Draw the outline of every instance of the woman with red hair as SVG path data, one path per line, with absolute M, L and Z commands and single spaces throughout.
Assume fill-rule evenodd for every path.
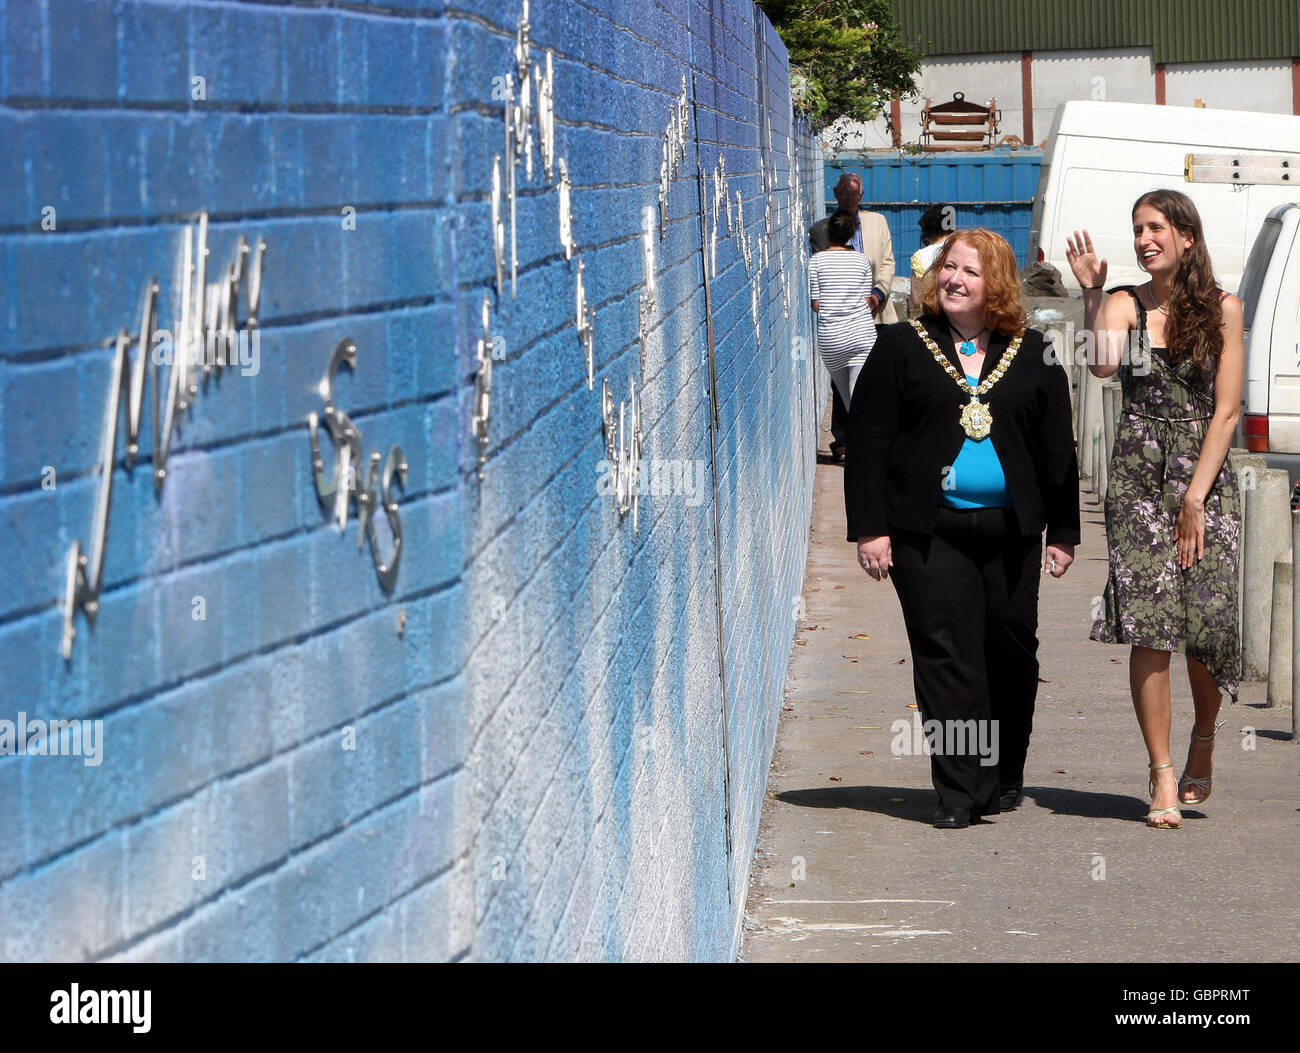
M 923 282 L 921 319 L 883 327 L 856 386 L 851 409 L 845 479 L 848 541 L 856 543 L 859 563 L 872 579 L 894 581 L 910 642 L 916 700 L 931 745 L 931 775 L 939 800 L 933 823 L 936 828 L 962 828 L 982 816 L 1014 809 L 1020 802 L 1038 680 L 1037 616 L 1040 567 L 1059 578 L 1068 570 L 1079 535 L 1078 477 L 1067 376 L 1041 333 L 1026 328 L 1014 253 L 1003 238 L 983 228 L 950 234 Z

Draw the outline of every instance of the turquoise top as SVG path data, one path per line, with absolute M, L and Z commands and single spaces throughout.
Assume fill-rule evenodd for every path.
M 1012 502 L 1000 461 L 989 436 L 977 441 L 967 437 L 964 442 L 955 461 L 944 477 L 942 484 L 942 500 L 950 507 L 961 509 L 992 507 L 1011 507 Z M 979 379 L 966 374 L 966 380 L 972 388 L 978 387 Z

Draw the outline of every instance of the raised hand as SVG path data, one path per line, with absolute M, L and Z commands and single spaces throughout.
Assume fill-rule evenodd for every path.
M 1066 257 L 1081 288 L 1096 287 L 1104 285 L 1108 267 L 1107 261 L 1098 257 L 1094 249 L 1089 233 L 1085 230 L 1081 232 L 1075 231 L 1072 237 L 1067 235 L 1067 244 Z

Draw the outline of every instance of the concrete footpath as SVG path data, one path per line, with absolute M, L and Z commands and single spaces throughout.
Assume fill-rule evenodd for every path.
M 860 570 L 845 534 L 841 467 L 819 465 L 804 595 L 808 609 L 796 636 L 747 902 L 742 961 L 1294 961 L 1300 957 L 1296 903 L 1300 884 L 1300 746 L 1289 740 L 1290 708 L 1264 709 L 1265 684 L 1245 684 L 1237 705 L 1223 708 L 1213 795 L 1206 804 L 1185 809 L 1182 830 L 1146 829 L 1146 759 L 1129 698 L 1126 648 L 1089 641 L 1093 607 L 1107 575 L 1102 509 L 1087 490 L 1082 493 L 1083 542 L 1066 577 L 1042 580 L 1040 612 L 1040 689 L 1021 808 L 965 830 L 939 831 L 929 824 L 936 802 L 926 755 L 893 755 L 891 723 L 914 717 L 911 660 L 893 584 L 873 581 Z M 1181 771 L 1193 715 L 1185 666 L 1174 657 L 1174 764 Z

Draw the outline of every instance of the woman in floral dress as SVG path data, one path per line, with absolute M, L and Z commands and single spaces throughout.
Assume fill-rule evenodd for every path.
M 1207 801 L 1212 788 L 1213 743 L 1222 693 L 1237 694 L 1241 664 L 1237 604 L 1240 518 L 1237 485 L 1227 455 L 1238 420 L 1244 376 L 1243 319 L 1240 299 L 1217 288 L 1198 215 L 1191 200 L 1177 191 L 1157 190 L 1139 197 L 1132 212 L 1135 253 L 1150 282 L 1103 292 L 1107 262 L 1097 257 L 1086 229 L 1067 240 L 1067 258 L 1084 292 L 1085 324 L 1097 343 L 1088 367 L 1102 379 L 1119 371 L 1124 400 L 1109 469 L 1105 508 L 1110 567 L 1103 613 L 1090 634 L 1101 642 L 1130 644 L 1130 685 L 1137 718 L 1149 755 L 1151 805 L 1147 825 L 1172 830 L 1182 825 L 1181 806 Z M 1174 650 L 1185 653 L 1196 719 L 1183 776 L 1175 781 L 1170 755 L 1170 657 Z

